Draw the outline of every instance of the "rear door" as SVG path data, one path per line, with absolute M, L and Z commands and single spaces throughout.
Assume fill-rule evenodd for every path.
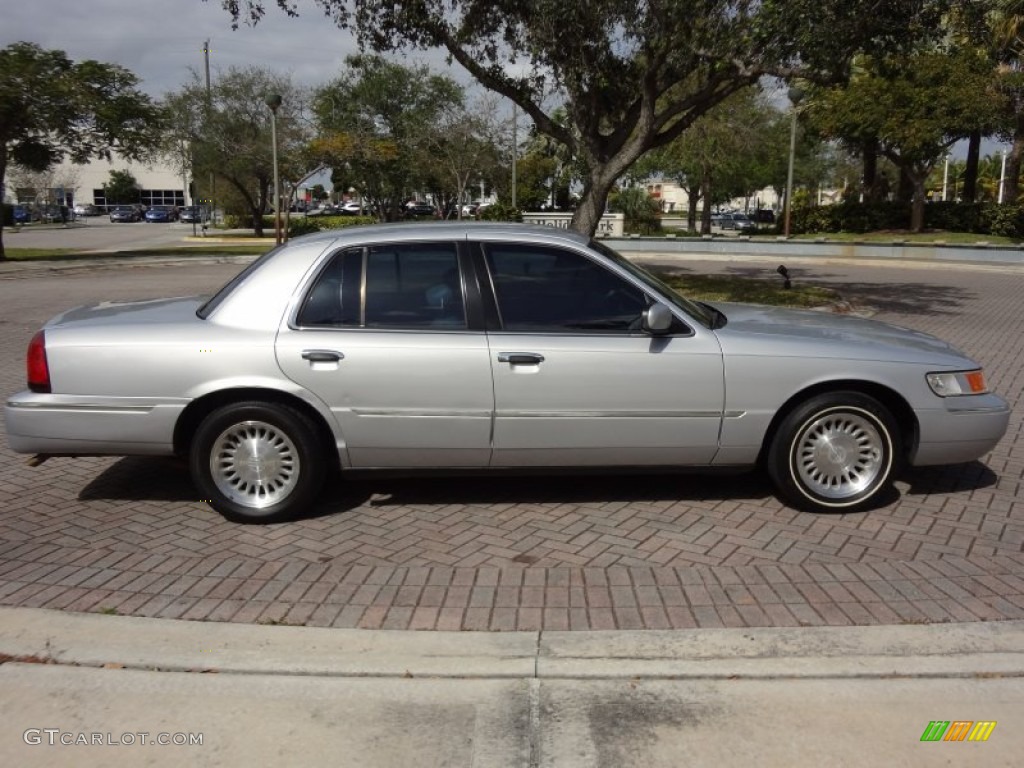
M 335 253 L 312 282 L 294 316 L 279 333 L 277 351 L 279 364 L 288 376 L 321 398 L 330 408 L 342 430 L 350 467 L 477 467 L 489 464 L 493 393 L 488 347 L 481 321 L 471 323 L 460 247 L 453 242 L 387 243 Z

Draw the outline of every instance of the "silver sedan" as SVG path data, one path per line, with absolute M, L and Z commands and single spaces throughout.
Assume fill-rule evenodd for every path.
M 966 462 L 984 456 L 1006 432 L 1010 410 L 1004 400 L 988 390 L 981 366 L 936 337 L 862 319 L 754 306 L 701 303 L 687 300 L 601 243 L 565 231 L 515 225 L 430 223 L 350 228 L 301 237 L 259 258 L 212 297 L 101 304 L 68 311 L 46 323 L 27 348 L 28 389 L 9 398 L 4 411 L 12 450 L 39 455 L 149 454 L 187 456 L 199 494 L 229 519 L 245 522 L 280 521 L 309 509 L 331 470 L 480 470 L 564 468 L 763 467 L 785 501 L 812 511 L 853 511 L 879 504 L 902 466 Z

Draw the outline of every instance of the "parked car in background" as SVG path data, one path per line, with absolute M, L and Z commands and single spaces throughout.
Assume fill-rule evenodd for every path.
M 172 206 L 158 205 L 160 206 L 152 206 L 144 213 L 144 221 L 151 223 L 167 223 L 175 221 L 177 217 L 176 209 Z
M 755 211 L 754 217 L 754 221 L 759 224 L 774 224 L 776 220 L 774 211 L 770 209 L 759 209 Z
M 15 224 L 26 224 L 38 219 L 38 216 L 33 217 L 33 212 L 27 205 L 13 205 L 13 220 Z
M 179 221 L 186 223 L 201 223 L 209 221 L 209 214 L 205 207 L 201 206 L 184 206 L 179 211 Z
M 344 215 L 359 215 L 362 213 L 368 213 L 367 209 L 359 203 L 354 201 L 349 201 L 342 203 L 339 207 L 339 212 Z
M 412 201 L 405 204 L 405 210 L 406 216 L 413 217 L 428 216 L 432 217 L 436 215 L 435 207 L 428 203 L 419 201 Z
M 740 213 L 726 213 L 721 215 L 720 227 L 724 230 L 735 230 L 741 232 L 747 232 L 756 230 L 756 225 L 746 214 Z
M 138 210 L 132 206 L 118 206 L 110 210 L 109 215 L 110 222 L 115 223 L 125 223 L 136 222 L 140 220 L 140 216 Z
M 198 495 L 231 520 L 268 523 L 308 512 L 332 470 L 467 470 L 572 468 L 763 467 L 786 503 L 816 512 L 851 512 L 885 502 L 901 467 L 970 462 L 988 453 L 1006 432 L 1011 412 L 1005 400 L 990 392 L 980 365 L 936 337 L 853 316 L 689 300 L 598 241 L 555 228 L 461 222 L 353 227 L 296 238 L 250 264 L 212 297 L 102 303 L 58 314 L 31 338 L 27 356 L 28 389 L 6 400 L 6 433 L 12 451 L 49 455 L 178 455 L 187 458 Z
M 73 210 L 75 216 L 84 217 L 89 217 L 99 215 L 100 211 L 94 204 L 81 203 L 74 205 Z

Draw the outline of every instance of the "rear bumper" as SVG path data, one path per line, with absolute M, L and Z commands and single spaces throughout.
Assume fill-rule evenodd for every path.
M 189 400 L 172 401 L 150 398 L 104 398 L 22 392 L 8 399 L 4 411 L 8 443 L 11 450 L 20 453 L 91 455 L 165 455 L 173 453 L 173 428 Z
M 1005 400 L 994 394 L 979 396 L 945 398 L 942 408 L 917 411 L 919 426 L 919 438 L 917 447 L 910 459 L 911 465 L 920 466 L 961 463 L 979 459 L 993 449 L 1007 431 L 1011 411 Z

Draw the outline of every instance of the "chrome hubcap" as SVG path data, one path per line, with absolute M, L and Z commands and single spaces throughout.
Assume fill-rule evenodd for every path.
M 210 469 L 215 486 L 231 501 L 250 508 L 261 509 L 274 505 L 289 495 L 297 485 L 299 474 L 299 460 L 295 446 L 285 433 L 273 425 L 258 421 L 247 421 L 233 425 L 222 432 L 214 442 L 210 456 Z
M 885 442 L 874 422 L 854 411 L 844 410 L 818 417 L 805 426 L 799 435 L 794 447 L 794 465 L 802 484 L 812 492 L 823 498 L 838 500 L 854 497 L 870 487 L 883 471 L 885 460 Z

